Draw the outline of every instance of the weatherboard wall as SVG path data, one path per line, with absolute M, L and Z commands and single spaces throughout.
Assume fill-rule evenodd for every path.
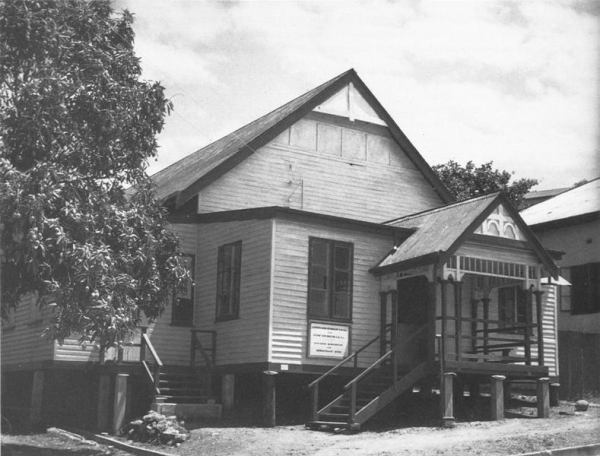
M 334 116 L 311 114 L 287 129 L 268 144 L 260 148 L 241 163 L 199 192 L 198 211 L 202 213 L 268 206 L 280 206 L 355 219 L 379 222 L 440 206 L 442 202 L 421 173 L 392 138 L 385 127 L 358 121 L 352 122 Z
M 33 363 L 51 361 L 55 342 L 42 335 L 49 321 L 51 312 L 49 308 L 41 309 L 37 306 L 35 297 L 32 293 L 22 299 L 16 309 L 11 311 L 10 321 L 2 323 L 1 356 L 3 369 L 17 369 L 24 368 Z
M 268 349 L 269 317 L 271 270 L 271 254 L 272 220 L 249 220 L 221 223 L 199 224 L 195 290 L 196 302 L 194 319 L 196 329 L 213 330 L 217 332 L 217 342 L 216 363 L 220 368 L 228 365 L 266 362 Z M 242 244 L 240 298 L 239 318 L 225 321 L 217 321 L 216 313 L 218 248 L 223 245 L 240 241 Z
M 315 237 L 353 244 L 354 255 L 353 268 L 353 278 L 352 323 L 317 320 L 313 321 L 350 326 L 351 343 L 350 350 L 355 351 L 380 334 L 380 326 L 379 281 L 369 271 L 390 249 L 393 243 L 393 237 L 389 236 L 287 220 L 277 220 L 275 224 L 275 233 L 272 324 L 269 357 L 269 361 L 281 365 L 312 365 L 333 366 L 340 360 L 308 357 L 309 336 L 308 331 L 309 319 L 307 314 L 308 271 L 309 237 Z M 359 360 L 359 367 L 367 367 L 379 357 L 379 344 L 374 344 Z

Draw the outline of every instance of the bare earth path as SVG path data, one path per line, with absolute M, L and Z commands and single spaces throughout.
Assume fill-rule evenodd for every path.
M 303 426 L 287 426 L 270 429 L 256 428 L 208 428 L 193 430 L 191 440 L 178 449 L 170 449 L 180 455 L 189 456 L 199 454 L 210 456 L 301 456 L 345 456 L 430 455 L 443 456 L 482 455 L 491 456 L 507 455 L 590 444 L 600 442 L 600 408 L 591 408 L 588 412 L 576 415 L 560 415 L 558 410 L 554 410 L 550 419 L 510 419 L 500 422 L 482 422 L 460 423 L 453 429 L 444 429 L 425 427 L 415 427 L 378 432 L 368 431 L 352 435 L 338 434 L 305 430 Z

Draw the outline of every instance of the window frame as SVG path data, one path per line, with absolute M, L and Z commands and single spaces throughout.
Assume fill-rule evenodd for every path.
M 354 244 L 349 242 L 326 239 L 318 237 L 309 237 L 308 250 L 307 285 L 307 318 L 312 320 L 331 321 L 337 322 L 352 323 L 353 313 L 353 295 L 354 273 Z M 328 257 L 327 274 L 328 274 L 326 299 L 327 315 L 311 312 L 311 290 L 313 290 L 311 279 L 314 264 L 313 259 L 313 244 L 318 243 L 328 244 Z M 348 300 L 348 317 L 335 316 L 335 299 L 336 295 L 334 279 L 337 270 L 348 272 L 349 281 L 347 294 Z M 348 270 L 336 269 L 335 262 L 335 251 L 337 247 L 345 248 L 349 250 Z
M 218 247 L 217 268 L 216 301 L 216 322 L 234 320 L 240 318 L 241 291 L 242 251 L 242 250 L 242 241 L 231 242 Z M 235 253 L 233 259 L 235 264 L 225 265 L 225 249 L 232 248 Z M 237 301 L 233 302 L 229 299 L 227 307 L 228 312 L 223 312 L 223 300 L 226 296 L 230 298 L 233 296 L 237 297 Z M 229 276 L 229 284 L 225 288 L 223 281 Z M 228 269 L 228 275 L 225 275 L 225 269 Z
M 190 275 L 191 281 L 189 282 L 185 293 L 176 293 L 174 301 L 172 305 L 171 314 L 171 326 L 186 327 L 194 327 L 194 315 L 195 275 L 195 254 L 184 253 L 183 256 L 186 260 L 186 265 L 190 271 Z
M 527 319 L 526 306 L 528 305 L 526 293 L 528 292 L 519 285 L 502 286 L 498 288 L 498 316 L 499 326 L 502 328 L 527 324 Z M 512 290 L 512 305 L 511 314 L 513 317 L 510 321 L 505 316 L 501 315 L 502 309 L 507 307 L 506 303 L 504 300 L 504 293 L 509 294 Z M 520 312 L 519 306 L 523 306 L 523 312 Z

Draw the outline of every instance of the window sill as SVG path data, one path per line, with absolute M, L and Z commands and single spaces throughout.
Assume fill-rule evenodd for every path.
M 189 328 L 193 328 L 194 326 L 193 324 L 183 323 L 173 323 L 173 322 L 169 324 L 169 326 L 174 327 L 180 327 Z
M 596 314 L 600 313 L 600 310 L 591 310 L 589 311 L 581 311 L 579 312 L 571 311 L 571 316 L 590 315 Z
M 238 320 L 241 318 L 238 316 L 228 316 L 226 317 L 219 317 L 215 319 L 215 323 L 224 322 Z
M 347 319 L 335 318 L 318 316 L 312 315 L 308 315 L 307 319 L 313 321 L 319 321 L 336 323 L 351 324 L 353 323 L 352 319 Z

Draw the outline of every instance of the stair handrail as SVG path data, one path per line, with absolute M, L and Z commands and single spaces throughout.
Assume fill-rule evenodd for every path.
M 384 361 L 398 350 L 398 345 L 396 345 L 376 361 L 364 371 L 357 376 L 344 386 L 345 391 L 353 385 L 353 384 L 357 383 L 384 362 Z M 407 339 L 402 343 L 406 344 L 410 342 L 423 332 L 427 327 L 427 325 L 423 325 L 414 333 Z
M 191 345 L 190 364 L 193 369 L 195 369 L 196 361 L 196 351 L 200 351 L 200 352 L 206 363 L 209 370 L 213 369 L 215 364 L 216 348 L 216 331 L 208 330 L 191 329 Z M 209 356 L 203 345 L 196 335 L 199 333 L 211 334 L 212 338 L 212 346 L 210 347 L 211 353 Z
M 360 353 L 384 336 L 390 331 L 392 325 L 388 324 L 384 333 L 377 336 L 362 347 L 341 361 L 336 365 L 318 378 L 309 384 L 308 387 L 312 392 L 312 414 L 313 420 L 316 420 L 319 412 L 318 401 L 319 403 L 319 384 L 322 380 L 330 375 L 353 358 L 354 360 L 354 367 L 357 367 L 358 354 Z
M 190 359 L 190 365 L 193 372 L 196 373 L 196 352 L 199 350 L 206 363 L 205 379 L 207 392 L 208 397 L 213 397 L 213 373 L 215 364 L 216 352 L 216 338 L 217 334 L 216 331 L 210 330 L 202 330 L 193 328 L 190 330 L 191 334 Z M 211 334 L 211 346 L 210 348 L 211 354 L 209 354 L 198 337 L 198 333 Z
M 163 365 L 146 331 L 146 328 L 142 328 L 140 351 L 140 361 L 154 387 L 155 394 L 160 394 L 159 384 L 160 386 L 160 375 Z M 146 347 L 148 348 L 154 360 L 154 372 L 152 372 L 145 358 L 146 352 Z
M 342 366 L 355 357 L 382 337 L 382 335 L 379 335 L 373 339 L 356 351 L 341 361 L 336 365 L 318 378 L 309 384 L 308 387 L 311 388 L 315 385 L 320 382 L 326 377 L 330 375 L 337 370 Z M 386 334 L 388 333 L 391 327 L 391 324 L 388 324 L 385 333 Z M 356 364 L 356 359 L 355 362 L 355 367 L 357 367 Z

